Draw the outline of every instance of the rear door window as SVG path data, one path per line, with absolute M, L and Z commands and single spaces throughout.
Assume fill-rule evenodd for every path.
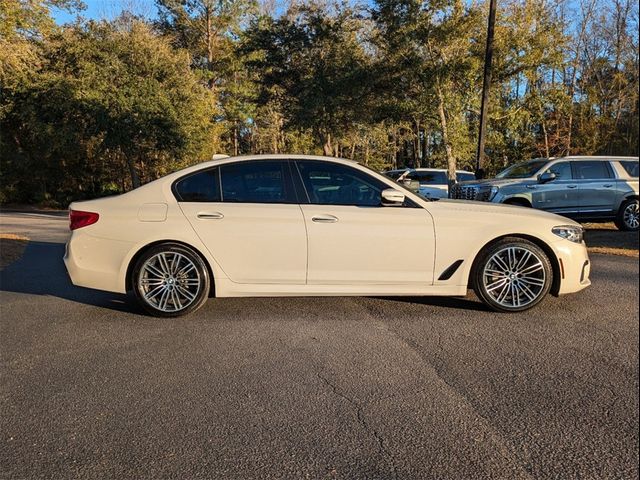
M 608 179 L 612 177 L 611 171 L 608 162 L 602 161 L 579 161 L 575 162 L 572 162 L 574 178 L 578 180 L 587 180 Z
M 288 161 L 247 161 L 229 164 L 221 166 L 222 201 L 233 203 L 297 203 L 289 175 Z

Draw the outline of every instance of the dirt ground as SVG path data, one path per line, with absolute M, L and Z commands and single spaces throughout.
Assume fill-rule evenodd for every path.
M 592 223 L 584 224 L 586 229 L 585 236 L 585 241 L 588 247 L 590 253 L 612 254 L 634 257 L 639 257 L 639 232 L 631 232 L 619 231 L 612 222 L 610 223 Z

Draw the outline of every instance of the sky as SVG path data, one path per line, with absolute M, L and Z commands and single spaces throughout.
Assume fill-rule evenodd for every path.
M 157 14 L 157 9 L 154 0 L 82 0 L 87 8 L 79 14 L 84 18 L 97 20 L 102 19 L 112 19 L 118 15 L 122 10 L 127 10 L 147 18 L 154 18 Z M 52 13 L 56 23 L 61 24 L 73 22 L 78 15 L 77 11 L 71 14 L 66 11 L 58 9 L 52 9 Z

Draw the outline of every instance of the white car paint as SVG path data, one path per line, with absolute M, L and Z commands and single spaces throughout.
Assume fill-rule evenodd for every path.
M 64 259 L 73 284 L 80 286 L 122 293 L 128 291 L 127 273 L 136 254 L 155 242 L 174 241 L 184 243 L 197 251 L 209 266 L 215 283 L 215 296 L 418 295 L 466 296 L 473 261 L 484 246 L 502 236 L 519 236 L 535 239 L 562 265 L 563 273 L 556 294 L 575 293 L 589 285 L 588 257 L 584 243 L 573 243 L 552 233 L 552 228 L 561 225 L 579 225 L 566 218 L 536 210 L 504 205 L 444 200 L 430 202 L 408 191 L 401 192 L 419 208 L 303 204 L 209 203 L 178 202 L 171 190 L 172 183 L 185 175 L 205 168 L 256 159 L 313 160 L 336 163 L 360 170 L 393 188 L 399 188 L 393 180 L 349 160 L 299 155 L 264 155 L 218 159 L 181 170 L 122 195 L 70 204 L 70 209 L 99 213 L 97 223 L 72 231 Z M 457 260 L 463 260 L 461 265 L 448 280 L 438 280 L 442 273 Z M 314 217 L 336 218 L 335 222 L 315 222 Z

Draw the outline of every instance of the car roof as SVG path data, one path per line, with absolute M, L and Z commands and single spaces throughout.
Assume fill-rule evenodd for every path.
M 176 179 L 189 174 L 212 167 L 232 163 L 257 160 L 312 160 L 339 163 L 350 165 L 358 165 L 358 161 L 336 157 L 331 157 L 311 155 L 295 154 L 260 154 L 258 155 L 228 156 L 214 155 L 213 159 L 195 164 L 181 169 L 166 175 L 159 180 L 172 182 Z
M 550 158 L 549 157 L 549 161 L 561 160 L 582 161 L 598 160 L 609 161 L 638 161 L 639 159 L 638 157 L 626 156 L 579 156 L 554 157 Z
M 411 170 L 421 172 L 445 172 L 449 171 L 447 169 L 429 168 L 424 168 L 420 167 L 420 168 L 395 169 L 386 171 L 383 173 L 399 172 L 403 172 L 407 170 Z M 464 170 L 456 170 L 457 173 L 465 173 L 474 174 L 473 172 Z

